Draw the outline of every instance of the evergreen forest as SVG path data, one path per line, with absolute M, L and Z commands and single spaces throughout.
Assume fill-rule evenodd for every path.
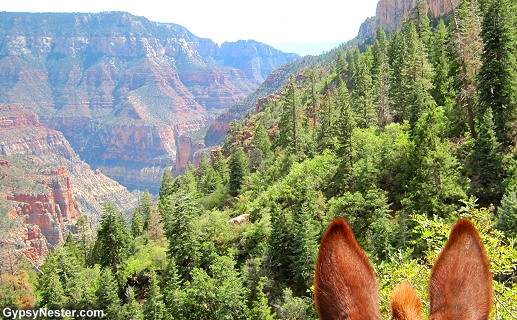
M 165 169 L 158 196 L 144 192 L 130 222 L 108 202 L 95 234 L 89 233 L 84 220 L 78 221 L 78 237 L 70 236 L 48 256 L 38 270 L 22 261 L 14 268 L 27 270 L 6 276 L 0 288 L 1 307 L 104 310 L 105 319 L 317 319 L 313 298 L 314 268 L 320 240 L 331 220 L 338 215 L 346 218 L 376 271 L 383 317 L 389 318 L 389 294 L 397 283 L 405 280 L 417 289 L 427 313 L 430 270 L 458 217 L 468 217 L 478 228 L 491 262 L 494 290 L 493 319 L 517 319 L 517 2 L 513 0 L 463 0 L 455 11 L 440 18 L 429 18 L 423 0 L 412 10 L 400 29 L 388 35 L 379 27 L 374 37 L 359 45 L 335 49 L 332 60 L 291 74 L 281 90 L 264 98 L 241 120 L 232 122 L 222 146 L 203 156 L 197 166 L 189 164 L 182 175 L 175 177 Z

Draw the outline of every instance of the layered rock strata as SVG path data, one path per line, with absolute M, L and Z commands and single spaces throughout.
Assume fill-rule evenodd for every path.
M 64 13 L 12 13 L 0 12 L 0 102 L 36 113 L 44 126 L 62 132 L 76 152 L 95 169 L 97 168 L 131 188 L 158 188 L 155 172 L 161 172 L 165 166 L 183 167 L 175 163 L 177 158 L 188 158 L 193 155 L 177 155 L 180 142 L 177 138 L 185 133 L 200 129 L 223 110 L 252 92 L 265 78 L 269 72 L 281 64 L 297 59 L 297 55 L 283 53 L 269 46 L 253 41 L 240 41 L 219 46 L 211 40 L 197 37 L 177 24 L 158 23 L 122 12 L 108 12 L 96 14 Z
M 95 225 L 102 213 L 102 203 L 108 201 L 119 207 L 121 211 L 130 211 L 136 202 L 135 196 L 131 195 L 127 189 L 115 181 L 109 178 L 97 170 L 92 170 L 89 165 L 82 161 L 72 148 L 62 133 L 58 131 L 44 127 L 35 113 L 21 109 L 17 107 L 0 104 L 0 155 L 6 156 L 25 155 L 34 156 L 34 161 L 42 165 L 60 166 L 65 168 L 74 187 L 73 191 L 82 210 Z
M 404 17 L 410 12 L 412 8 L 416 6 L 418 0 L 380 0 L 378 3 L 375 17 L 368 18 L 360 28 L 359 33 L 362 37 L 366 37 L 370 36 L 374 33 L 378 26 L 382 26 L 385 31 L 392 32 L 397 28 L 401 27 Z M 430 15 L 436 17 L 444 13 L 450 12 L 452 10 L 457 7 L 461 0 L 426 0 L 427 7 Z
M 0 195 L 2 202 L 0 208 L 1 218 L 5 224 L 1 228 L 0 245 L 3 252 L 8 252 L 12 255 L 11 260 L 19 253 L 25 254 L 31 262 L 39 264 L 44 256 L 55 246 L 62 242 L 69 232 L 76 233 L 77 229 L 75 225 L 77 218 L 82 214 L 73 192 L 73 188 L 66 167 L 52 167 L 40 164 L 36 157 L 23 155 L 8 157 L 0 156 L 0 173 L 1 177 L 0 184 L 2 188 Z

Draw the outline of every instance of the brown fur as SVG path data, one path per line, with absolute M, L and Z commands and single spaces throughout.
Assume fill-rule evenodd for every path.
M 316 265 L 315 280 L 315 301 L 320 319 L 381 319 L 378 307 L 378 292 L 373 270 L 365 254 L 356 241 L 350 228 L 341 217 L 333 220 L 322 239 Z M 465 219 L 460 219 L 452 229 L 449 239 L 433 268 L 430 285 L 430 320 L 469 319 L 488 319 L 493 302 L 492 281 L 489 262 L 479 234 L 472 223 Z M 409 284 L 403 283 L 396 286 L 391 296 L 392 320 L 422 320 L 421 303 L 415 290 Z
M 328 228 L 321 242 L 320 249 L 316 265 L 315 284 L 315 301 L 318 312 L 321 319 L 380 319 L 380 313 L 378 309 L 378 295 L 374 272 L 367 258 L 355 239 L 351 230 L 342 218 L 336 218 Z
M 394 289 L 390 297 L 390 301 L 392 313 L 392 320 L 422 320 L 421 302 L 420 298 L 415 290 L 410 284 L 406 283 L 399 283 Z
M 449 239 L 433 267 L 430 285 L 430 319 L 434 320 L 447 319 L 488 319 L 493 304 L 492 287 L 492 276 L 490 270 L 490 265 L 481 239 L 474 225 L 466 219 L 460 219 L 452 229 Z

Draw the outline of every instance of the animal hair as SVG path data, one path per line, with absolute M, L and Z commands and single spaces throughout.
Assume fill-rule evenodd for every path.
M 343 219 L 339 217 L 333 220 L 322 238 L 316 264 L 314 289 L 315 303 L 320 319 L 341 319 L 346 320 L 381 319 L 378 303 L 378 291 L 373 269 L 368 259 L 356 240 L 351 229 Z M 490 270 L 490 265 L 481 239 L 474 225 L 466 219 L 459 219 L 452 229 L 449 239 L 433 267 L 429 286 L 430 306 L 430 320 L 479 320 L 488 319 L 493 302 L 492 276 Z M 390 297 L 392 320 L 422 320 L 421 301 L 414 289 L 407 282 L 396 285 Z

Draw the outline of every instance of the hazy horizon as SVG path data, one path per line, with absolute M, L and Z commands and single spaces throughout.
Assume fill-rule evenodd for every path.
M 298 53 L 302 57 L 306 55 L 319 55 L 329 51 L 337 47 L 350 39 L 342 42 L 301 42 L 295 43 L 291 42 L 285 43 L 280 43 L 268 44 L 281 51 L 288 53 Z
M 205 0 L 176 2 L 165 7 L 162 1 L 155 0 L 139 1 L 117 1 L 94 0 L 86 1 L 50 0 L 17 0 L 0 3 L 0 11 L 17 12 L 87 12 L 122 11 L 144 17 L 154 22 L 173 23 L 181 25 L 198 37 L 212 39 L 215 43 L 231 42 L 251 39 L 271 45 L 293 43 L 302 44 L 327 43 L 343 43 L 355 37 L 361 24 L 366 18 L 375 15 L 378 0 L 369 0 L 358 2 L 346 0 L 337 6 L 335 1 L 325 0 L 314 3 L 302 3 L 292 0 L 277 1 L 265 0 L 259 3 L 245 3 L 235 0 L 222 0 L 217 2 Z M 327 47 L 321 47 L 324 52 Z M 316 53 L 311 50 L 306 52 Z

